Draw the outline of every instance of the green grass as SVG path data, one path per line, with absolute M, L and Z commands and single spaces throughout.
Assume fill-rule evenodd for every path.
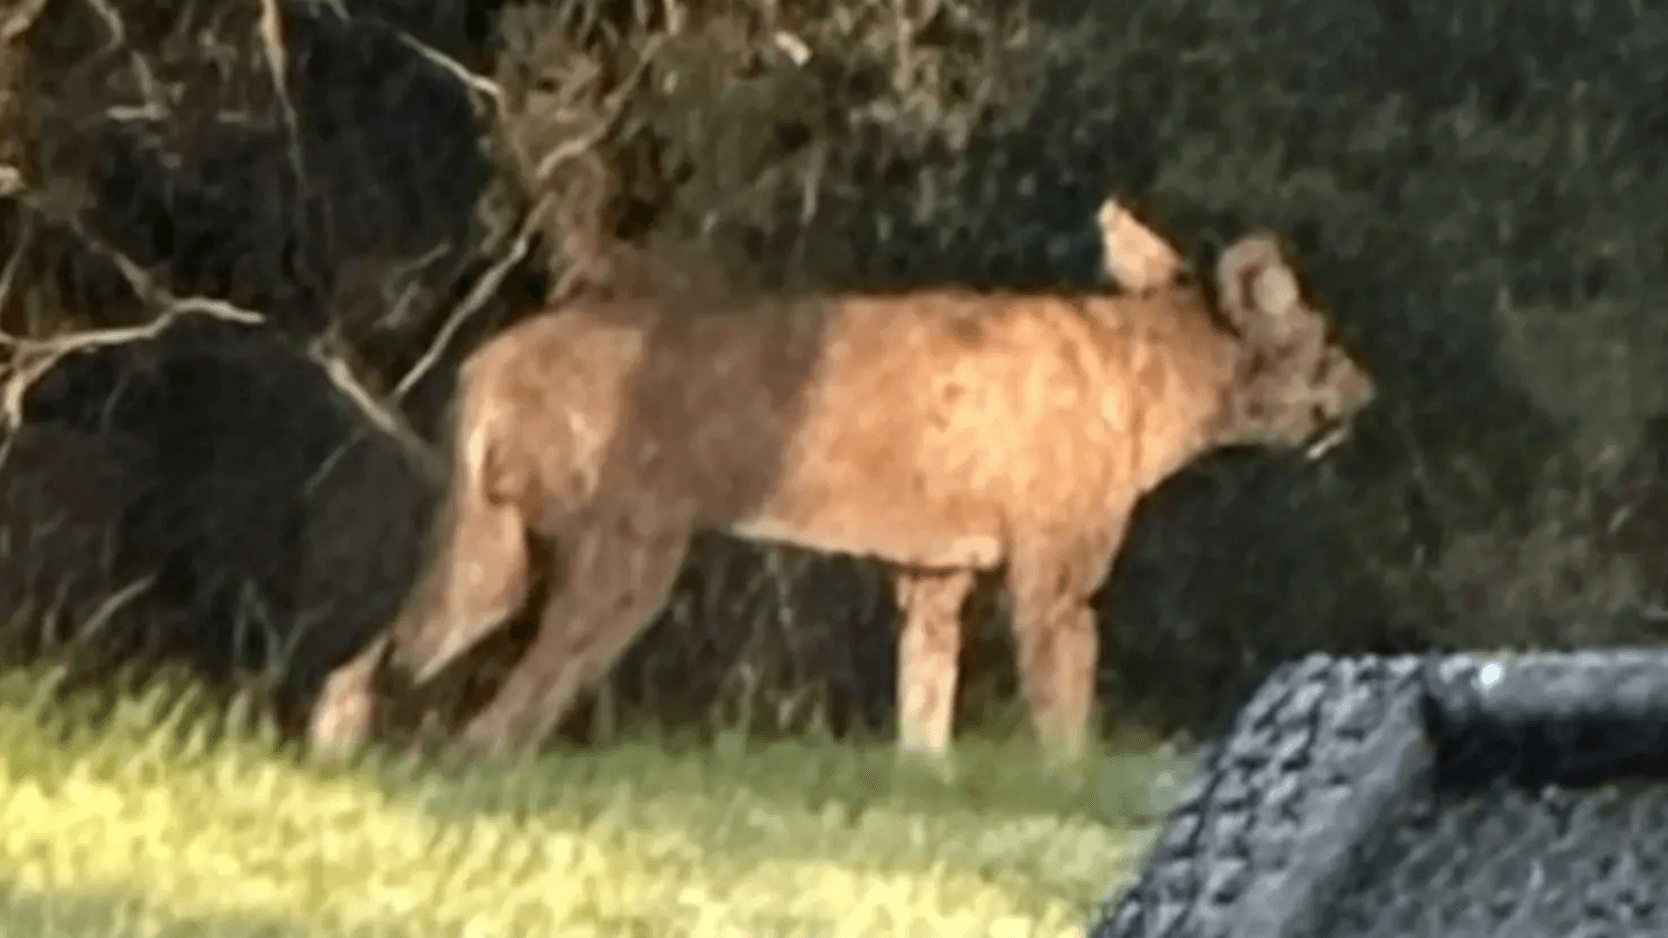
M 1134 866 L 1166 805 L 1154 780 L 1186 776 L 1186 765 L 1164 755 L 1100 753 L 1074 778 L 1046 773 L 1026 743 L 964 743 L 952 774 L 900 767 L 890 749 L 809 742 L 748 745 L 737 738 L 675 754 L 651 742 L 554 755 L 517 770 L 414 771 L 376 758 L 334 768 L 287 756 L 259 737 L 216 739 L 191 696 L 125 702 L 97 725 L 61 709 L 44 718 L 38 680 L 0 677 L 0 935 L 212 935 L 935 936 L 1080 935 L 1091 910 Z

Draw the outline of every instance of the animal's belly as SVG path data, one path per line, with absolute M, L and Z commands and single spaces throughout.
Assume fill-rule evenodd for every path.
M 857 424 L 813 421 L 788 445 L 762 498 L 724 521 L 732 533 L 747 538 L 791 544 L 807 549 L 873 557 L 904 566 L 992 569 L 1000 565 L 1005 553 L 1005 514 L 986 459 L 952 459 L 944 447 L 927 445 L 922 433 L 908 419 L 895 426 L 877 420 Z M 907 407 L 893 412 L 908 417 Z
M 867 556 L 902 565 L 936 568 L 958 568 L 995 569 L 1003 560 L 1003 542 L 998 525 L 985 518 L 960 518 L 922 517 L 921 513 L 903 509 L 886 512 L 859 512 L 832 506 L 823 512 L 764 513 L 729 524 L 729 532 L 748 539 L 786 544 L 817 551 Z

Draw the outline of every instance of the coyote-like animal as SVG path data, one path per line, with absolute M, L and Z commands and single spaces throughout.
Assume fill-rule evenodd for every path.
M 374 673 L 385 656 L 421 683 L 512 616 L 527 602 L 535 576 L 553 576 L 534 641 L 493 698 L 465 725 L 455 746 L 488 755 L 536 745 L 657 614 L 697 529 L 880 559 L 889 566 L 902 617 L 899 663 L 899 747 L 940 754 L 949 746 L 963 605 L 978 571 L 1004 570 L 1023 692 L 1047 753 L 1070 760 L 1083 752 L 1093 693 L 1098 638 L 1088 599 L 1108 571 L 1138 499 L 1206 451 L 1229 445 L 1329 448 L 1375 395 L 1374 381 L 1335 339 L 1327 317 L 1308 304 L 1273 235 L 1253 232 L 1220 254 L 1213 291 L 1185 276 L 1177 254 L 1111 202 L 1100 216 L 1109 253 L 1110 273 L 1124 291 L 1016 295 L 951 289 L 705 304 L 666 295 L 576 300 L 503 331 L 473 354 L 461 371 L 453 432 L 454 468 L 434 558 L 407 611 L 381 639 L 331 676 L 315 712 L 311 739 L 325 751 L 357 743 L 369 733 Z

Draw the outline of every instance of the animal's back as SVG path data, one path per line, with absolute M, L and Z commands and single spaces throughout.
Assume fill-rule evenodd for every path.
M 830 438 L 845 433 L 859 448 L 910 452 L 947 484 L 987 491 L 1010 502 L 1038 500 L 1039 472 L 1089 485 L 1121 481 L 1102 477 L 1107 473 L 1132 472 L 1143 485 L 1153 469 L 1135 458 L 1133 436 L 1148 436 L 1160 448 L 1188 449 L 1193 441 L 1163 440 L 1158 424 L 1187 427 L 1203 424 L 1220 405 L 1220 392 L 1232 367 L 1231 340 L 1216 327 L 1196 292 L 1180 289 L 1145 298 L 1093 292 L 1080 295 L 1012 295 L 946 291 L 903 297 L 841 298 L 812 415 Z
M 1186 349 L 1149 331 L 1141 309 L 1129 320 L 1121 315 L 1130 301 L 1106 293 L 1078 297 L 1007 295 L 945 290 L 899 296 L 843 296 L 828 301 L 819 366 L 806 385 L 769 494 L 754 516 L 740 519 L 740 532 L 929 567 L 993 567 L 1000 563 L 1017 526 L 1097 524 L 1107 510 L 1120 510 L 1144 483 L 1137 443 L 1125 437 L 1143 428 L 1108 411 L 1138 410 L 1139 402 L 1126 401 L 1140 376 L 1122 371 L 1142 358 L 1130 345 L 1158 340 L 1145 356 L 1173 370 L 1171 358 L 1214 353 L 1214 348 Z M 1205 374 L 1215 363 L 1192 369 Z
M 621 427 L 629 421 L 624 391 L 642 354 L 641 329 L 625 315 L 602 321 L 578 309 L 534 316 L 499 333 L 469 356 L 460 371 L 454 446 L 458 455 L 453 486 L 480 485 L 490 500 L 518 503 L 534 528 L 546 529 L 555 518 L 598 492 L 600 469 Z
M 665 300 L 581 298 L 503 331 L 470 357 L 463 374 L 460 425 L 504 443 L 498 460 L 531 484 L 524 497 L 553 503 L 646 492 L 696 503 L 707 520 L 719 522 L 756 504 L 777 460 L 797 401 L 817 363 L 820 333 L 813 308 L 801 316 L 775 316 L 744 307 L 680 309 Z

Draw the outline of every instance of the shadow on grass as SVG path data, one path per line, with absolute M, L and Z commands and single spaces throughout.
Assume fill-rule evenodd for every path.
M 44 938 L 79 938 L 96 935 L 111 938 L 142 935 L 153 938 L 192 938 L 211 935 L 220 938 L 272 938 L 320 934 L 317 928 L 300 920 L 270 914 L 174 912 L 147 898 L 140 890 L 122 888 L 44 890 L 21 884 L 13 879 L 0 879 L 0 934 Z M 385 928 L 383 934 L 399 933 Z
M 921 759 L 901 758 L 887 742 L 853 745 L 827 739 L 751 741 L 736 733 L 721 736 L 715 744 L 681 744 L 674 740 L 639 739 L 588 751 L 560 750 L 514 766 L 473 765 L 450 767 L 370 753 L 354 768 L 382 781 L 394 797 L 418 775 L 438 783 L 424 798 L 425 810 L 444 816 L 572 810 L 585 797 L 578 792 L 592 790 L 600 801 L 612 800 L 621 789 L 643 797 L 747 798 L 795 812 L 838 814 L 853 822 L 870 808 L 935 817 L 974 813 L 986 820 L 1049 817 L 1115 827 L 1155 824 L 1169 810 L 1162 793 L 1189 775 L 1188 760 L 1161 750 L 1098 751 L 1076 770 L 1049 770 L 1027 740 L 969 739 L 959 740 L 953 764 L 944 766 Z

